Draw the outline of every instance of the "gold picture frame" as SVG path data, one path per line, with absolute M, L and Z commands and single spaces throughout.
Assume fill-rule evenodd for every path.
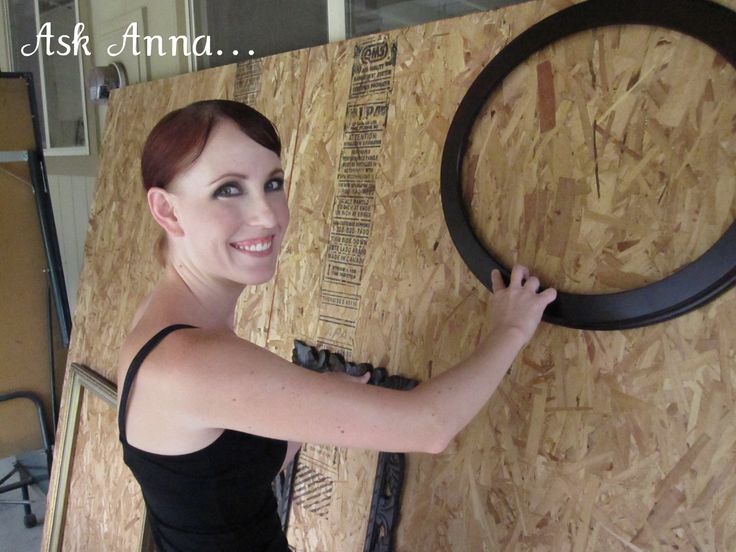
M 49 535 L 44 540 L 43 552 L 61 552 L 69 486 L 69 479 L 74 453 L 75 442 L 79 421 L 80 409 L 85 392 L 91 392 L 113 408 L 117 409 L 117 386 L 85 365 L 71 362 L 69 375 L 65 390 L 68 395 L 59 417 L 60 424 L 54 452 L 54 466 L 49 484 L 48 502 L 45 523 L 50 525 L 44 531 Z M 147 552 L 155 550 L 145 518 L 135 551 Z

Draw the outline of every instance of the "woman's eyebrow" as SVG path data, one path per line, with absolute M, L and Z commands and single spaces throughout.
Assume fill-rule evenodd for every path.
M 222 179 L 228 177 L 235 177 L 243 179 L 247 179 L 247 175 L 246 175 L 239 173 L 226 173 L 217 177 L 208 184 L 208 186 L 211 186 Z
M 226 173 L 219 176 L 210 182 L 207 186 L 211 186 L 222 179 L 228 177 L 236 177 L 245 180 L 249 178 L 247 175 L 240 173 L 235 173 L 229 172 L 231 173 Z M 284 170 L 281 168 L 274 168 L 268 176 L 269 178 L 275 175 L 280 173 L 284 173 Z

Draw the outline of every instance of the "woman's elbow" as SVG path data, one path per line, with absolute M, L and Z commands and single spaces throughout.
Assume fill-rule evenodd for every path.
M 415 429 L 414 436 L 423 436 L 417 444 L 420 452 L 432 454 L 440 454 L 444 452 L 453 438 L 449 424 L 444 422 L 445 417 L 435 404 L 428 400 L 420 385 L 412 390 L 413 396 L 411 397 L 417 401 L 413 405 L 415 418 L 419 423 Z
M 447 448 L 449 444 L 449 440 L 435 438 L 433 441 L 431 441 L 424 452 L 431 454 L 440 454 L 444 452 Z
M 446 450 L 454 436 L 449 434 L 448 429 L 441 424 L 437 423 L 432 425 L 425 433 L 426 437 L 423 444 L 423 452 L 434 454 L 441 454 Z M 433 411 L 427 419 L 437 419 L 437 415 Z

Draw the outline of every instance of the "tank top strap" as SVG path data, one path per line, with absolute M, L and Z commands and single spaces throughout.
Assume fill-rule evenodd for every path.
M 119 437 L 121 442 L 127 445 L 126 429 L 125 425 L 128 398 L 133 381 L 144 359 L 157 344 L 166 336 L 170 333 L 178 329 L 185 328 L 195 328 L 196 326 L 185 324 L 173 324 L 162 329 L 147 342 L 143 346 L 133 359 L 126 374 L 121 393 L 118 414 Z

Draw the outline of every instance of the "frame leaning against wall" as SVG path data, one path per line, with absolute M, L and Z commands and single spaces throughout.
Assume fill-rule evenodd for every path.
M 401 498 L 405 469 L 405 453 L 379 452 L 376 469 L 363 552 L 389 552 L 393 551 L 394 531 L 399 521 Z M 372 374 L 367 384 L 399 390 L 409 390 L 417 385 L 419 381 L 397 375 L 389 375 L 384 367 L 375 368 L 370 363 L 357 363 L 346 361 L 343 356 L 325 349 L 320 350 L 295 338 L 292 356 L 292 363 L 317 372 L 343 372 L 353 376 L 361 376 L 368 371 Z M 274 480 L 273 487 L 283 530 L 287 531 L 289 513 L 299 457 L 298 452 L 293 460 Z
M 59 464 L 52 476 L 49 487 L 49 501 L 46 515 L 47 523 L 51 524 L 48 545 L 43 552 L 61 552 L 71 470 L 82 401 L 85 393 L 90 392 L 101 399 L 113 409 L 117 407 L 117 389 L 115 384 L 98 374 L 88 367 L 77 363 L 71 363 L 68 379 L 68 398 L 60 415 L 60 423 L 54 461 Z M 146 552 L 153 550 L 148 524 L 145 520 L 135 550 Z

